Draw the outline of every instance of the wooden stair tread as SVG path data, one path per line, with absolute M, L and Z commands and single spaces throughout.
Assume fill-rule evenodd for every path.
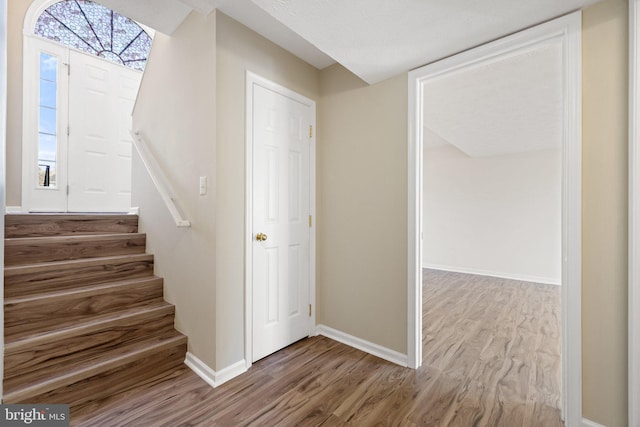
M 142 233 L 119 233 L 117 234 L 82 235 L 39 237 L 22 237 L 5 239 L 5 266 L 12 266 L 68 260 L 145 253 L 146 235 Z
M 101 234 L 97 235 L 91 234 L 65 235 L 48 236 L 28 237 L 24 237 L 4 238 L 5 246 L 9 246 L 31 244 L 51 244 L 52 242 L 65 243 L 70 243 L 86 241 L 103 240 L 111 240 L 128 239 L 138 237 L 144 237 L 146 233 L 112 233 L 110 234 Z
M 13 266 L 5 266 L 5 277 L 9 277 L 34 272 L 44 271 L 51 269 L 63 270 L 76 268 L 80 266 L 94 266 L 113 263 L 141 261 L 153 261 L 153 254 L 134 254 L 130 255 L 122 255 L 102 257 L 77 259 L 73 260 L 55 261 L 25 265 Z
M 50 367 L 24 375 L 5 380 L 3 400 L 7 402 L 14 402 L 50 391 L 82 380 L 106 371 L 132 362 L 164 349 L 186 344 L 187 337 L 175 331 L 168 337 L 161 337 L 149 340 L 136 342 L 113 349 L 98 357 L 88 359 L 62 370 L 54 370 Z
M 81 298 L 92 295 L 100 294 L 109 291 L 114 291 L 120 288 L 126 288 L 136 284 L 159 281 L 161 278 L 157 276 L 146 276 L 123 280 L 119 280 L 111 282 L 106 282 L 72 288 L 46 292 L 37 293 L 20 296 L 8 297 L 4 299 L 4 303 L 5 307 L 10 305 L 32 303 L 37 303 L 41 301 L 46 301 L 52 303 L 61 299 L 70 299 Z
M 70 322 L 57 325 L 52 329 L 47 330 L 41 329 L 35 332 L 21 336 L 17 336 L 5 335 L 5 356 L 14 352 L 18 352 L 26 348 L 48 342 L 61 340 L 66 338 L 89 333 L 109 327 L 113 327 L 131 321 L 141 319 L 147 317 L 151 319 L 174 311 L 174 306 L 163 301 L 142 307 L 136 307 L 102 315 L 93 316 L 82 321 L 74 320 Z
M 110 396 L 143 384 L 154 383 L 174 376 L 176 371 L 184 368 L 184 359 L 187 349 L 187 337 L 175 330 L 175 307 L 163 300 L 163 279 L 154 275 L 154 256 L 146 253 L 146 234 L 138 232 L 138 216 L 125 214 L 44 214 L 5 214 L 5 298 L 3 403 L 66 403 L 75 409 L 79 404 L 88 407 Z
M 126 214 L 51 214 L 43 213 L 41 214 L 11 214 L 5 215 L 5 237 L 9 238 L 85 234 L 111 234 L 115 232 L 123 232 L 128 233 L 137 232 L 138 226 L 138 216 Z

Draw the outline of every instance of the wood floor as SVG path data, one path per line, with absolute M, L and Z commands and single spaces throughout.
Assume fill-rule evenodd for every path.
M 72 424 L 88 426 L 356 426 L 390 425 L 397 426 L 542 426 L 547 427 L 562 426 L 559 416 L 560 289 L 556 287 L 475 276 L 424 270 L 424 365 L 418 370 L 403 368 L 323 337 L 316 337 L 301 341 L 253 365 L 249 372 L 213 389 L 185 367 L 172 378 L 151 382 L 144 388 L 109 398 L 72 415 Z

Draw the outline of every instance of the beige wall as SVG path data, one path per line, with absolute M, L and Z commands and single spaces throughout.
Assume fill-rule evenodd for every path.
M 244 273 L 245 209 L 245 72 L 249 70 L 314 100 L 318 100 L 319 84 L 319 71 L 221 13 L 217 13 L 217 28 L 217 155 L 218 159 L 217 170 L 218 191 L 216 217 L 217 256 L 216 261 L 217 305 L 216 337 L 217 365 L 215 369 L 219 370 L 243 359 L 244 355 Z
M 406 74 L 369 86 L 338 64 L 321 71 L 321 98 L 318 111 L 318 182 L 317 186 L 318 226 L 318 322 L 363 339 L 405 354 L 407 350 L 407 94 L 407 78 Z
M 627 228 L 627 188 L 628 156 L 627 152 L 628 78 L 628 5 L 626 0 L 607 0 L 586 9 L 583 16 L 583 305 L 583 413 L 586 418 L 610 427 L 625 427 L 627 412 Z
M 6 197 L 7 206 L 21 206 L 22 164 L 22 102 L 23 94 L 22 81 L 23 55 L 22 50 L 24 17 L 33 0 L 11 0 L 7 2 L 8 8 L 8 23 L 7 27 L 8 35 L 8 58 L 7 62 L 8 68 L 7 72 L 8 88 L 7 94 L 8 98 L 7 121 L 6 174 L 7 178 Z
M 206 17 L 193 12 L 171 38 L 159 33 L 156 35 L 133 116 L 133 128 L 142 132 L 162 168 L 167 174 L 192 225 L 191 229 L 177 229 L 138 158 L 134 157 L 132 206 L 140 206 L 140 229 L 148 234 L 148 251 L 155 254 L 157 274 L 165 278 L 165 298 L 176 306 L 176 328 L 189 336 L 189 350 L 210 366 L 215 366 L 215 211 L 216 207 L 215 84 L 215 14 Z M 199 176 L 208 176 L 209 190 L 206 196 L 199 196 Z
M 562 208 L 562 154 L 560 148 L 480 157 L 473 157 L 450 144 L 437 147 L 425 147 L 423 167 L 423 267 L 555 284 L 561 284 Z
M 172 39 L 157 35 L 133 124 L 146 132 L 161 163 L 168 170 L 194 226 L 191 230 L 175 229 L 136 158 L 134 165 L 134 199 L 142 208 L 141 226 L 150 233 L 149 248 L 157 255 L 157 272 L 165 277 L 167 298 L 177 306 L 177 327 L 189 335 L 190 350 L 216 370 L 223 368 L 243 358 L 244 250 L 244 70 L 249 69 L 318 101 L 318 322 L 403 353 L 406 353 L 407 85 L 406 74 L 369 87 L 337 64 L 320 72 L 225 16 L 213 14 L 206 18 L 194 14 Z M 627 152 L 627 1 L 607 0 L 584 10 L 583 27 L 583 382 L 584 416 L 609 427 L 626 426 Z M 30 0 L 8 1 L 8 68 L 7 205 L 20 205 L 22 69 L 22 25 Z M 198 196 L 198 176 L 209 175 L 210 195 Z

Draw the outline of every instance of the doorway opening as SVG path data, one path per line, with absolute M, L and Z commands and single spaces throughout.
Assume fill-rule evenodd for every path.
M 131 115 L 151 45 L 151 35 L 137 23 L 103 6 L 88 0 L 47 0 L 33 2 L 26 15 L 24 31 L 24 73 L 22 195 L 21 211 L 60 212 L 128 212 L 130 208 L 131 174 Z
M 581 394 L 581 235 L 581 149 L 581 116 L 580 105 L 581 81 L 580 77 L 581 55 L 580 41 L 581 13 L 577 12 L 412 71 L 409 76 L 409 230 L 408 347 L 409 365 L 417 368 L 423 361 L 422 342 L 422 287 L 423 239 L 423 212 L 423 156 L 428 136 L 425 131 L 425 87 L 447 76 L 454 76 L 468 70 L 494 63 L 498 60 L 519 55 L 537 46 L 553 44 L 559 47 L 561 70 L 560 108 L 561 162 L 561 295 L 562 319 L 561 408 L 567 425 L 579 425 L 582 421 Z M 491 149 L 490 144 L 485 144 L 485 149 Z M 456 135 L 447 135 L 454 140 Z

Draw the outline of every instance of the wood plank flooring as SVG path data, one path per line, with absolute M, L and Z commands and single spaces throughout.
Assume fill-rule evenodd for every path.
M 314 337 L 296 343 L 254 364 L 250 371 L 213 390 L 185 366 L 172 378 L 148 382 L 146 386 L 90 404 L 72 415 L 72 424 L 86 426 L 375 426 L 464 426 L 547 427 L 564 426 L 559 417 L 560 339 L 560 287 L 428 270 L 424 270 L 423 365 L 418 371 L 400 367 L 324 337 Z

